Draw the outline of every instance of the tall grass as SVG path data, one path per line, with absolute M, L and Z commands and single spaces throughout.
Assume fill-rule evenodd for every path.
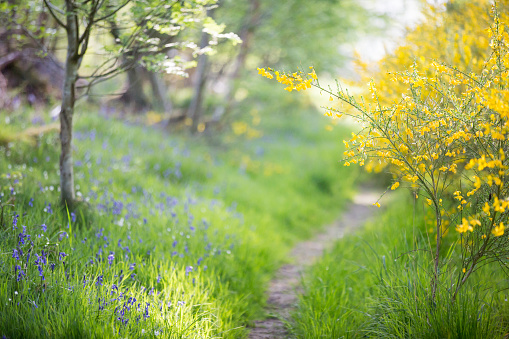
M 343 152 L 337 141 L 341 135 L 324 132 L 324 124 L 317 119 L 313 109 L 279 115 L 273 112 L 260 112 L 263 137 L 254 140 L 236 135 L 205 135 L 191 138 L 184 135 L 172 135 L 86 111 L 95 108 L 83 106 L 76 117 L 75 162 L 76 191 L 83 203 L 70 210 L 58 207 L 58 142 L 55 134 L 41 136 L 37 147 L 17 141 L 0 147 L 0 201 L 3 209 L 0 217 L 0 334 L 10 338 L 34 337 L 84 337 L 84 338 L 139 337 L 185 338 L 241 338 L 247 335 L 246 325 L 263 314 L 265 286 L 293 244 L 333 219 L 350 191 L 355 175 L 346 171 L 337 163 L 337 155 Z M 31 113 L 12 113 L 10 128 L 20 130 L 30 124 Z M 288 125 L 284 122 L 291 113 L 293 118 Z
M 497 266 L 488 266 L 476 274 L 461 291 L 455 303 L 451 302 L 453 291 L 447 290 L 456 275 L 454 267 L 458 249 L 451 234 L 448 238 L 449 267 L 442 267 L 441 284 L 436 303 L 430 298 L 432 257 L 427 251 L 432 234 L 428 237 L 422 208 L 415 208 L 406 196 L 400 195 L 387 209 L 381 217 L 337 242 L 333 250 L 326 254 L 322 260 L 311 268 L 303 281 L 304 290 L 294 314 L 291 329 L 297 338 L 356 338 L 361 337 L 386 338 L 502 338 L 508 331 L 506 291 L 507 278 Z

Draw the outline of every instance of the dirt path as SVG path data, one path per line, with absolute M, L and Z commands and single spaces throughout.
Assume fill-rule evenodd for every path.
M 248 338 L 257 339 L 287 338 L 288 333 L 282 320 L 288 320 L 290 313 L 297 301 L 298 284 L 305 267 L 311 264 L 317 259 L 338 239 L 342 238 L 345 233 L 362 225 L 378 211 L 372 204 L 380 197 L 380 192 L 375 192 L 364 190 L 355 196 L 354 201 L 347 206 L 341 218 L 326 228 L 312 239 L 296 245 L 290 254 L 291 264 L 284 265 L 280 268 L 271 282 L 268 291 L 268 298 L 267 313 L 271 316 L 264 320 L 256 321 Z

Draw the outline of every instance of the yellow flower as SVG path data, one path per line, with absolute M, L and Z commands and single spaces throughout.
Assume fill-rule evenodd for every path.
M 499 225 L 494 228 L 492 232 L 496 237 L 501 236 L 504 234 L 505 227 L 503 223 L 501 222 Z
M 490 213 L 490 205 L 487 203 L 489 202 L 485 202 L 484 207 L 483 205 L 483 210 L 489 217 Z
M 472 232 L 473 230 L 473 228 L 467 220 L 466 218 L 462 218 L 462 224 L 456 226 L 456 230 L 460 233 L 464 233 L 468 231 Z
M 400 183 L 399 182 L 395 182 L 391 187 L 391 190 L 394 190 L 399 187 Z
M 380 208 L 380 204 L 377 202 L 372 204 L 374 205 L 372 206 L 375 206 L 379 208 Z

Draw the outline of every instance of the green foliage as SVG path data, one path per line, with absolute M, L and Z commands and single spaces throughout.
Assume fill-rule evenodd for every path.
M 401 194 L 392 198 L 392 202 L 382 216 L 354 234 L 347 235 L 307 273 L 303 283 L 304 291 L 293 317 L 294 323 L 291 329 L 297 338 L 340 338 L 503 338 L 508 329 L 506 292 L 502 289 L 507 277 L 495 266 L 484 267 L 467 282 L 468 287 L 460 291 L 455 303 L 449 303 L 454 289 L 440 288 L 435 303 L 430 297 L 432 282 L 432 255 L 425 250 L 429 241 L 424 220 L 422 201 L 418 200 L 414 208 L 406 195 Z M 459 254 L 454 252 L 454 244 L 448 243 L 450 266 L 460 259 Z M 455 277 L 453 272 L 445 268 L 440 283 L 446 285 Z
M 0 304 L 0 332 L 15 339 L 30 333 L 31 337 L 137 337 L 142 335 L 175 338 L 190 336 L 237 338 L 246 337 L 245 325 L 261 315 L 265 299 L 264 289 L 272 274 L 292 245 L 335 217 L 353 182 L 353 176 L 335 161 L 334 156 L 342 151 L 336 141 L 341 135 L 325 133 L 323 123 L 315 119 L 316 111 L 310 108 L 296 113 L 287 107 L 279 106 L 281 114 L 259 110 L 261 138 L 253 139 L 228 134 L 213 136 L 202 134 L 192 140 L 178 135 L 169 136 L 154 129 L 88 113 L 77 115 L 75 137 L 75 169 L 77 193 L 84 202 L 68 212 L 58 208 L 57 139 L 54 134 L 42 135 L 38 147 L 19 147 L 17 142 L 7 151 L 0 152 L 0 173 L 12 176 L 1 179 L 3 211 L 4 219 L 0 231 L 0 247 L 4 256 L 0 268 L 0 297 L 7 302 Z M 141 311 L 135 306 L 123 317 L 130 322 L 121 325 L 119 310 L 129 297 L 137 298 Z M 32 118 L 30 113 L 13 116 L 10 125 L 17 129 Z M 49 264 L 42 266 L 45 281 L 41 278 L 35 261 L 44 249 Z M 24 225 L 34 244 L 18 245 Z M 16 282 L 15 264 L 19 264 L 26 276 Z M 24 250 L 19 260 L 13 258 L 13 248 Z M 150 303 L 148 319 L 143 317 L 146 303 Z M 13 229 L 14 215 L 19 215 L 17 229 Z M 94 110 L 89 106 L 83 106 L 78 113 Z M 115 253 L 111 265 L 107 262 L 110 251 Z M 286 126 L 290 114 L 297 119 Z M 114 285 L 126 296 L 120 299 Z M 59 252 L 68 254 L 60 260 Z M 245 110 L 254 106 L 246 102 Z M 31 259 L 26 258 L 30 247 Z
M 338 46 L 355 40 L 359 32 L 367 31 L 374 26 L 376 14 L 368 12 L 359 2 L 350 0 L 333 0 L 307 1 L 298 0 L 282 1 L 276 1 L 258 0 L 260 16 L 259 20 L 253 30 L 253 37 L 250 43 L 250 55 L 251 61 L 247 66 L 253 68 L 262 63 L 271 65 L 280 69 L 312 64 L 321 71 L 328 72 L 335 72 L 345 57 L 339 50 Z M 257 1 L 246 1 L 224 0 L 217 12 L 216 21 L 223 22 L 237 33 L 241 31 L 253 14 L 249 3 Z M 231 47 L 221 48 L 231 54 Z M 379 16 L 380 22 L 385 21 Z

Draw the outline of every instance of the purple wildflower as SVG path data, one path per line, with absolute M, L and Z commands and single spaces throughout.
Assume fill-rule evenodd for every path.
M 42 224 L 41 227 L 43 232 L 46 232 L 47 230 L 47 226 L 44 224 Z
M 35 265 L 39 265 L 43 263 L 43 261 L 42 256 L 40 256 L 36 253 L 35 252 L 36 259 L 34 263 Z
M 62 241 L 64 237 L 68 238 L 68 236 L 67 232 L 63 231 L 64 232 L 60 233 L 59 237 L 59 241 Z
M 172 244 L 173 248 L 175 248 L 178 242 L 176 241 L 178 240 L 174 240 Z
M 41 252 L 41 263 L 45 265 L 47 264 L 47 255 L 44 251 L 43 249 Z
M 107 259 L 108 259 L 109 266 L 110 265 L 112 264 L 115 257 L 114 256 L 114 252 L 110 252 L 110 253 Z
M 103 275 L 101 275 L 97 277 L 96 286 L 102 286 L 103 284 Z
M 43 269 L 41 265 L 38 265 L 37 267 L 39 272 L 39 276 L 42 277 L 43 282 L 45 279 L 43 272 Z
M 15 273 L 17 273 L 17 281 L 21 281 L 26 275 L 24 271 L 23 271 L 19 265 L 16 265 L 15 268 Z
M 26 234 L 26 226 L 23 226 L 23 232 L 19 234 L 19 244 L 20 246 L 25 244 L 25 239 L 30 237 L 27 235 Z
M 149 309 L 150 303 L 146 303 L 145 311 L 144 312 L 143 316 L 145 319 L 149 318 Z
M 59 252 L 59 260 L 61 260 L 68 255 L 64 252 Z
M 31 198 L 28 203 L 29 206 L 32 207 L 33 207 L 33 203 L 34 199 L 32 198 Z
M 17 213 L 14 217 L 13 222 L 13 230 L 17 229 L 17 225 L 19 216 Z
M 190 272 L 194 271 L 193 270 L 193 267 L 191 266 L 187 266 L 185 270 L 186 276 L 188 276 Z
M 20 260 L 19 253 L 17 249 L 13 249 L 13 253 L 12 258 L 15 258 L 16 260 Z
M 73 212 L 70 213 L 70 214 L 72 222 L 74 223 L 76 220 L 76 214 Z

